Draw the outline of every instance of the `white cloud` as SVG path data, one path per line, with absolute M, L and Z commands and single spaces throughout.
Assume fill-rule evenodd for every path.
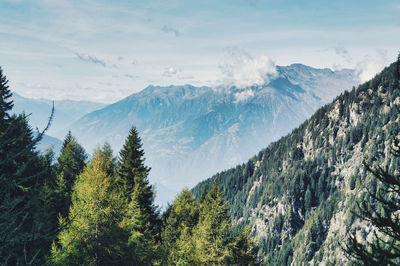
M 242 101 L 244 101 L 248 99 L 253 97 L 254 95 L 254 91 L 250 89 L 246 89 L 248 90 L 245 90 L 235 93 L 235 101 L 236 103 Z
M 219 66 L 221 70 L 223 75 L 223 81 L 224 85 L 232 86 L 236 86 L 238 88 L 243 88 L 260 85 L 268 83 L 271 78 L 277 75 L 276 65 L 269 57 L 265 56 L 261 56 L 255 57 L 251 55 L 242 49 L 238 48 L 233 48 L 228 50 L 228 55 L 226 58 L 224 63 Z
M 381 49 L 377 48 L 375 52 L 377 56 L 375 56 L 365 55 L 363 59 L 356 64 L 355 69 L 357 74 L 360 81 L 360 82 L 364 82 L 369 80 L 371 79 L 383 69 L 385 65 L 387 65 L 390 60 L 388 57 L 388 53 L 386 49 Z
M 376 51 L 376 53 L 380 56 L 380 60 L 385 61 L 390 61 L 388 57 L 388 51 L 385 49 L 377 48 Z
M 357 74 L 360 81 L 361 82 L 365 82 L 371 79 L 372 78 L 383 69 L 383 65 L 379 62 L 366 56 L 362 61 L 358 62 L 355 69 Z
M 181 71 L 173 67 L 169 67 L 165 69 L 163 75 L 163 76 L 167 77 L 171 77 L 175 75 L 179 72 Z

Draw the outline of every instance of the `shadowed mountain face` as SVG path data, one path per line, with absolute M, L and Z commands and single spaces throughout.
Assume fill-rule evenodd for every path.
M 243 162 L 269 143 L 288 133 L 313 113 L 317 108 L 330 101 L 341 92 L 357 83 L 353 70 L 345 70 L 333 72 L 329 69 L 317 69 L 298 64 L 284 67 L 277 67 L 278 76 L 267 84 L 244 89 L 219 87 L 215 88 L 205 87 L 195 87 L 190 85 L 165 87 L 151 86 L 120 101 L 86 115 L 70 127 L 73 133 L 89 152 L 105 141 L 109 142 L 116 151 L 120 149 L 131 125 L 135 125 L 140 133 L 146 154 L 147 164 L 152 167 L 151 181 L 156 183 L 158 202 L 163 203 L 172 199 L 173 195 L 185 186 L 191 186 L 214 173 Z

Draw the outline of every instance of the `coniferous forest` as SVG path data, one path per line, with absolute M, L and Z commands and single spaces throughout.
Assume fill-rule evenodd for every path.
M 154 203 L 155 192 L 148 179 L 149 168 L 144 163 L 145 159 L 140 137 L 134 125 L 131 129 L 124 145 L 118 156 L 114 156 L 111 146 L 106 143 L 95 150 L 91 159 L 70 132 L 66 135 L 58 158 L 54 158 L 54 153 L 51 149 L 40 155 L 35 148 L 47 128 L 35 137 L 28 118 L 26 114 L 12 115 L 13 102 L 6 75 L 0 70 L 0 251 L 0 265 L 182 265 L 227 264 L 248 265 L 257 264 L 257 252 L 249 227 L 239 228 L 232 222 L 229 206 L 215 179 L 211 189 L 196 199 L 188 189 L 184 189 L 163 214 Z M 48 124 L 49 128 L 53 117 L 51 113 Z
M 148 266 L 152 265 L 173 266 L 248 266 L 400 266 L 400 46 L 400 0 L 371 1 L 173 0 L 83 0 L 0 0 L 0 266 Z
M 370 81 L 339 96 L 331 103 L 321 108 L 309 119 L 291 133 L 270 145 L 243 165 L 217 174 L 190 190 L 185 188 L 163 212 L 154 204 L 155 190 L 148 177 L 151 170 L 145 163 L 145 154 L 138 131 L 133 125 L 121 150 L 115 155 L 110 145 L 106 142 L 89 156 L 70 131 L 66 134 L 58 158 L 51 148 L 40 154 L 35 148 L 51 124 L 54 113 L 49 114 L 48 126 L 36 135 L 29 125 L 29 116 L 25 114 L 12 114 L 13 105 L 12 94 L 5 75 L 0 68 L 0 261 L 2 265 L 271 265 L 345 265 L 398 265 L 400 261 L 399 173 L 400 135 L 400 55 L 398 60 Z

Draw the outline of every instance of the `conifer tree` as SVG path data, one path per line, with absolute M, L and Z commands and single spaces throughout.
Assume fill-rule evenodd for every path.
M 58 201 L 56 209 L 62 215 L 60 216 L 66 217 L 71 203 L 71 196 L 72 188 L 77 177 L 83 170 L 86 163 L 87 155 L 84 149 L 77 141 L 72 135 L 70 131 L 69 131 L 63 142 L 61 153 L 58 159 L 57 172 L 57 182 L 55 190 L 57 194 Z
M 43 260 L 44 252 L 43 247 L 45 247 L 51 238 L 46 220 L 44 220 L 45 209 L 41 192 L 46 175 L 43 172 L 38 154 L 35 150 L 36 143 L 41 139 L 42 133 L 34 140 L 32 132 L 25 115 L 9 115 L 13 105 L 11 98 L 12 94 L 9 89 L 7 80 L 0 67 L 0 264 L 4 265 L 29 264 L 40 264 Z M 48 124 L 47 129 L 51 120 L 51 117 Z
M 147 180 L 147 176 L 151 168 L 146 167 L 144 163 L 144 151 L 142 148 L 142 144 L 137 129 L 133 126 L 130 130 L 128 135 L 123 146 L 120 152 L 119 171 L 118 169 L 119 177 L 119 181 L 125 193 L 129 196 L 133 191 L 137 179 Z M 146 204 L 148 204 L 153 196 L 153 188 L 147 183 L 148 191 L 146 199 L 147 200 Z
M 374 202 L 372 205 L 364 201 L 357 204 L 359 212 L 353 213 L 359 218 L 371 224 L 374 228 L 374 233 L 373 240 L 362 243 L 357 238 L 354 233 L 348 232 L 348 241 L 344 249 L 349 258 L 353 259 L 355 263 L 362 265 L 400 265 L 400 175 L 398 171 L 399 167 L 397 159 L 392 161 L 394 172 L 390 171 L 388 167 L 380 167 L 382 166 L 373 167 L 364 162 L 366 168 L 376 179 L 372 181 L 378 181 L 378 188 L 375 192 L 374 189 L 368 188 L 368 195 Z M 394 140 L 394 145 L 392 148 L 391 155 L 398 158 L 400 157 L 400 141 L 397 136 L 392 136 Z M 395 87 L 400 90 L 400 53 L 399 53 L 396 68 Z
M 108 171 L 106 161 L 111 158 L 104 158 L 103 154 L 100 149 L 97 149 L 93 159 L 85 169 L 79 176 L 73 188 L 72 204 L 69 213 L 70 224 L 59 233 L 59 247 L 53 244 L 52 253 L 52 262 L 57 265 L 123 265 L 127 263 L 126 258 L 126 245 L 127 235 L 120 225 L 123 215 L 123 206 L 112 177 L 106 174 Z M 60 223 L 65 225 L 65 219 L 61 219 Z
M 207 195 L 201 207 L 199 222 L 195 230 L 195 236 L 196 256 L 201 264 L 222 264 L 226 263 L 232 259 L 232 255 L 230 251 L 231 247 L 230 230 L 230 215 L 228 206 L 223 197 L 223 194 L 220 190 L 216 178 L 215 178 L 211 189 Z
M 169 208 L 165 216 L 164 224 L 162 234 L 162 242 L 163 256 L 166 260 L 163 263 L 173 265 L 177 264 L 181 265 L 190 264 L 195 264 L 194 250 L 193 231 L 198 222 L 199 216 L 199 207 L 192 193 L 188 189 L 184 189 L 176 198 L 173 203 Z
M 231 263 L 238 265 L 254 265 L 258 263 L 257 258 L 257 249 L 253 243 L 253 239 L 251 235 L 251 231 L 249 226 L 245 226 L 239 231 L 234 235 L 234 241 L 232 247 L 232 251 L 233 257 Z
M 194 230 L 195 262 L 204 265 L 219 265 L 223 264 L 232 265 L 257 265 L 257 251 L 255 247 L 248 227 L 245 227 L 240 230 L 231 224 L 231 217 L 228 204 L 224 199 L 224 194 L 220 191 L 217 178 L 214 178 L 212 186 L 210 190 L 200 205 L 200 214 L 198 224 Z
M 154 199 L 155 195 L 153 186 L 149 184 L 148 175 L 150 169 L 144 165 L 144 152 L 142 148 L 141 140 L 135 127 L 132 127 L 120 153 L 120 157 L 118 169 L 118 183 L 123 194 L 128 200 L 128 205 L 132 198 L 134 192 L 137 201 L 138 207 L 143 215 L 144 215 L 152 227 L 153 234 L 158 234 L 160 225 L 157 208 L 154 204 Z
M 127 243 L 128 252 L 129 256 L 127 258 L 132 265 L 151 265 L 157 258 L 156 254 L 158 248 L 152 226 L 149 221 L 148 215 L 141 209 L 138 197 L 140 193 L 139 184 L 136 184 L 131 196 L 130 197 L 130 202 L 125 210 L 125 214 L 121 224 L 121 226 L 128 236 Z
M 5 125 L 4 121 L 10 116 L 8 112 L 11 111 L 11 110 L 13 106 L 13 102 L 10 98 L 12 97 L 12 93 L 9 89 L 7 77 L 3 75 L 3 71 L 1 67 L 0 68 L 0 116 L 1 122 L 0 126 L 2 126 L 0 131 L 3 132 L 5 129 Z
M 110 144 L 107 141 L 102 147 L 101 152 L 106 161 L 105 160 L 106 168 L 107 170 L 108 168 L 108 175 L 112 176 L 116 176 L 117 163 L 117 159 L 113 156 L 113 151 Z

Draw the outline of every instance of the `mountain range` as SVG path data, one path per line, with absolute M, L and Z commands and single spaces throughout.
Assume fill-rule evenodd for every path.
M 97 145 L 109 142 L 116 153 L 120 150 L 131 126 L 136 126 L 142 139 L 146 157 L 146 164 L 152 168 L 150 175 L 151 181 L 156 184 L 157 202 L 164 205 L 185 186 L 191 187 L 215 173 L 229 168 L 246 161 L 269 143 L 288 133 L 312 114 L 316 109 L 332 100 L 335 96 L 357 84 L 357 76 L 354 70 L 346 69 L 335 71 L 328 69 L 318 69 L 300 64 L 293 64 L 289 66 L 276 66 L 276 75 L 271 76 L 265 84 L 243 88 L 233 86 L 197 87 L 189 85 L 164 87 L 150 86 L 115 103 L 108 105 L 86 101 L 54 101 L 55 112 L 52 124 L 38 148 L 42 151 L 54 144 L 56 155 L 61 142 L 69 129 L 90 154 Z M 14 113 L 28 113 L 31 126 L 40 130 L 45 127 L 52 108 L 52 101 L 44 99 L 29 99 L 14 93 Z
M 14 104 L 13 112 L 17 114 L 24 112 L 28 117 L 29 122 L 33 129 L 38 128 L 40 132 L 47 125 L 48 119 L 51 114 L 52 107 L 54 102 L 54 117 L 50 128 L 45 134 L 61 139 L 66 135 L 68 126 L 86 114 L 105 106 L 106 104 L 86 101 L 58 100 L 54 101 L 46 99 L 33 99 L 24 97 L 14 92 L 12 97 Z
M 37 146 L 37 150 L 44 153 L 48 148 L 53 147 L 53 150 L 56 157 L 59 155 L 62 143 L 61 139 L 65 137 L 67 133 L 69 125 L 80 118 L 84 115 L 105 106 L 106 104 L 87 101 L 81 101 L 63 100 L 53 101 L 46 99 L 33 99 L 24 97 L 13 91 L 12 99 L 14 104 L 13 111 L 16 114 L 26 113 L 29 123 L 36 135 L 38 131 L 41 132 L 46 126 L 52 110 L 53 105 L 54 103 L 54 116 L 49 129 L 44 134 L 42 139 Z
M 150 86 L 115 103 L 85 115 L 68 127 L 90 153 L 98 144 L 108 141 L 116 152 L 120 149 L 131 126 L 136 126 L 142 139 L 146 157 L 146 162 L 152 169 L 150 176 L 157 189 L 158 201 L 164 204 L 185 186 L 191 186 L 216 172 L 227 169 L 245 161 L 269 143 L 288 133 L 312 114 L 316 109 L 332 100 L 335 96 L 357 83 L 357 77 L 353 70 L 346 69 L 338 71 L 327 69 L 318 69 L 299 64 L 295 64 L 288 66 L 278 66 L 276 75 L 263 84 L 242 89 L 234 86 L 198 87 L 189 85 L 164 87 Z

